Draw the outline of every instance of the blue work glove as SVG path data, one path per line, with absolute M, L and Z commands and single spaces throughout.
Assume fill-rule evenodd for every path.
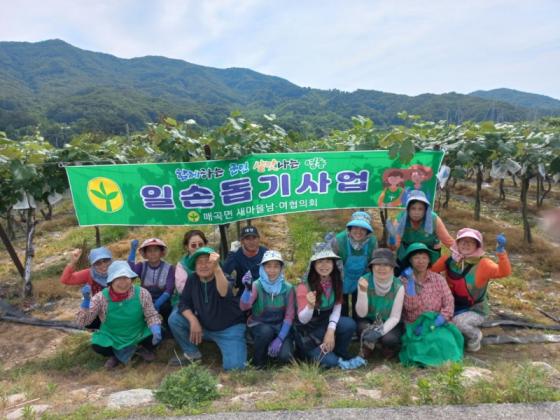
M 152 343 L 154 346 L 158 344 L 162 341 L 162 336 L 161 327 L 159 324 L 155 324 L 149 327 L 151 331 L 153 336 L 152 341 Z
M 338 365 L 341 369 L 346 370 L 359 368 L 359 367 L 367 365 L 367 361 L 362 358 L 363 357 L 357 356 L 353 358 L 348 360 L 344 360 L 341 358 L 339 358 L 338 363 Z
M 245 304 L 249 304 L 251 296 L 252 293 L 251 288 L 245 288 L 241 296 L 241 302 Z
M 242 283 L 247 290 L 251 290 L 252 281 L 253 279 L 252 274 L 250 270 L 248 270 L 243 276 L 241 280 Z
M 414 329 L 414 333 L 417 337 L 418 336 L 422 335 L 423 329 L 423 325 L 421 324 L 415 327 L 417 328 Z
M 416 296 L 415 284 L 412 267 L 408 267 L 401 273 L 407 280 L 406 290 L 406 294 L 409 296 Z
M 130 246 L 130 252 L 127 259 L 128 262 L 134 263 L 136 258 L 136 254 L 139 242 L 139 241 L 135 239 L 131 241 Z
M 154 305 L 155 309 L 159 312 L 160 309 L 163 304 L 170 298 L 170 294 L 168 292 L 164 292 L 159 298 L 158 297 L 154 303 Z
M 81 292 L 83 297 L 82 303 L 81 303 L 80 307 L 85 309 L 89 309 L 90 305 L 91 291 L 91 287 L 88 283 L 81 288 Z
M 497 253 L 501 253 L 505 252 L 505 246 L 507 241 L 505 235 L 502 233 L 500 233 L 496 238 L 497 244 L 496 251 Z
M 270 344 L 268 348 L 268 355 L 271 357 L 277 357 L 281 349 L 283 342 L 279 337 L 276 337 Z
M 434 325 L 435 327 L 439 327 L 445 324 L 446 322 L 446 320 L 442 314 L 440 312 L 434 321 Z
M 397 241 L 395 236 L 391 235 L 389 235 L 388 240 L 388 245 L 391 246 L 395 246 Z

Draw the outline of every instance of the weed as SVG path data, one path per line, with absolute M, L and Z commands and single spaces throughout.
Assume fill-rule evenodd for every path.
M 173 408 L 195 408 L 206 404 L 220 396 L 217 390 L 217 379 L 207 368 L 202 366 L 198 363 L 194 363 L 182 369 L 165 377 L 155 395 L 157 400 Z

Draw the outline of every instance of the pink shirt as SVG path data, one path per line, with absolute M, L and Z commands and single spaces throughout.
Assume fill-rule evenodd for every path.
M 416 296 L 410 296 L 405 293 L 404 302 L 403 319 L 405 323 L 412 323 L 424 312 L 432 311 L 441 313 L 447 321 L 450 321 L 454 312 L 454 300 L 451 292 L 444 277 L 431 271 L 428 271 L 424 282 L 420 286 L 417 282 L 416 292 Z M 407 279 L 401 276 L 401 280 L 405 289 L 407 284 Z

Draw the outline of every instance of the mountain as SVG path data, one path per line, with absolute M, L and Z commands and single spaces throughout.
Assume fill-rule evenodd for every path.
M 469 94 L 471 96 L 508 103 L 514 106 L 535 110 L 541 110 L 545 112 L 556 111 L 556 112 L 560 111 L 560 100 L 548 96 L 514 90 L 514 89 L 501 88 L 485 91 L 481 90 L 475 91 Z
M 264 113 L 276 113 L 280 126 L 310 134 L 323 134 L 334 128 L 344 129 L 350 125 L 350 117 L 358 114 L 370 117 L 379 125 L 398 123 L 397 113 L 403 110 L 430 120 L 445 120 L 452 121 L 496 119 L 507 121 L 525 120 L 534 116 L 532 109 L 503 101 L 453 93 L 439 95 L 425 94 L 414 97 L 370 90 L 347 92 L 336 90 L 323 90 L 300 87 L 284 79 L 241 68 L 218 69 L 158 56 L 124 59 L 107 54 L 82 50 L 60 40 L 49 40 L 35 43 L 19 42 L 0 42 L 0 130 L 18 134 L 39 124 L 47 139 L 62 137 L 62 144 L 70 134 L 88 131 L 115 133 L 143 129 L 146 122 L 157 121 L 164 114 L 181 120 L 192 118 L 204 127 L 214 127 L 222 124 L 227 116 L 237 110 L 253 120 L 260 121 Z M 542 113 L 560 114 L 560 111 L 548 110 Z

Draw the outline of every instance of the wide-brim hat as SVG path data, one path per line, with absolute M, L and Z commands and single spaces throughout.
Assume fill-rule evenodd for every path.
M 426 204 L 428 208 L 432 205 L 431 204 L 424 192 L 419 190 L 413 190 L 409 192 L 406 203 L 406 207 L 408 210 L 409 205 L 414 201 L 418 201 L 422 202 Z
M 460 239 L 467 238 L 471 238 L 475 239 L 478 243 L 480 248 L 481 247 L 483 246 L 483 238 L 481 233 L 477 230 L 470 228 L 465 228 L 461 229 L 457 232 L 456 241 L 459 241 Z
M 161 239 L 157 238 L 150 238 L 148 239 L 147 239 L 140 245 L 139 250 L 141 253 L 144 248 L 146 248 L 150 246 L 157 246 L 162 247 L 164 251 L 167 249 L 167 246 Z
M 112 259 L 112 254 L 110 250 L 108 248 L 104 247 L 98 247 L 100 248 L 95 248 L 90 251 L 88 258 L 90 265 L 94 264 L 98 261 L 102 259 Z
M 410 256 L 418 252 L 425 252 L 429 255 L 431 263 L 434 263 L 439 257 L 438 253 L 434 251 L 429 248 L 424 243 L 416 242 L 409 245 L 404 256 L 404 261 L 409 261 Z
M 378 248 L 372 253 L 372 258 L 368 265 L 368 266 L 375 265 L 388 265 L 393 267 L 397 267 L 396 259 L 393 253 L 390 249 L 386 248 Z
M 310 259 L 310 263 L 322 259 L 334 259 L 336 260 L 341 259 L 330 247 L 326 247 L 317 251 L 312 255 Z
M 215 251 L 213 248 L 209 247 L 202 247 L 197 249 L 194 253 L 190 255 L 187 261 L 187 268 L 192 271 L 195 271 L 196 261 L 200 255 L 208 255 L 214 253 Z
M 351 219 L 346 226 L 348 228 L 355 227 L 359 227 L 368 230 L 370 233 L 373 232 L 373 228 L 371 226 L 371 218 L 369 214 L 363 211 L 357 211 L 352 214 Z
M 281 253 L 277 251 L 273 250 L 269 250 L 264 253 L 264 254 L 260 264 L 263 265 L 267 262 L 272 261 L 279 261 L 283 266 L 284 262 Z
M 108 268 L 107 277 L 107 284 L 109 284 L 119 277 L 127 277 L 131 279 L 138 276 L 130 267 L 128 262 L 122 260 L 118 260 L 112 262 Z

